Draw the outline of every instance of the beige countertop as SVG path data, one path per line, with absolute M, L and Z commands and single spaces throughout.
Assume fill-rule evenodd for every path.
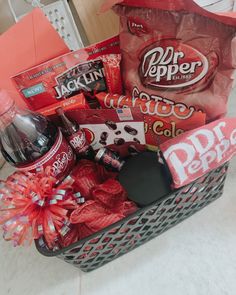
M 90 43 L 95 43 L 108 38 L 119 33 L 119 20 L 113 11 L 109 11 L 100 15 L 98 12 L 104 0 L 91 0 L 87 1 L 83 0 L 72 0 L 79 16 Z

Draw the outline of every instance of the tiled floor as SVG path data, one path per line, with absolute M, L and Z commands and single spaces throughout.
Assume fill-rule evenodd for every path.
M 9 244 L 0 239 L 0 295 L 114 295 L 142 295 L 151 295 L 155 294 L 168 295 L 236 295 L 236 289 L 235 279 L 236 275 L 236 182 L 236 157 L 231 165 L 223 197 L 191 218 L 152 241 L 132 252 L 122 257 L 98 270 L 88 274 L 83 273 L 69 265 L 55 258 L 46 258 L 37 253 L 34 247 L 28 248 L 14 248 Z M 236 94 L 231 100 L 230 115 L 236 115 Z M 0 178 L 10 172 L 8 168 L 0 173 Z

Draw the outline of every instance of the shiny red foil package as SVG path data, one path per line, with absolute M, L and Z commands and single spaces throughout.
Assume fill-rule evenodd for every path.
M 65 76 L 65 72 L 68 73 L 70 79 L 75 70 L 77 75 L 76 65 L 83 63 L 87 61 L 96 60 L 102 55 L 111 54 L 120 54 L 119 39 L 117 36 L 114 37 L 82 49 L 63 55 L 20 73 L 11 79 L 17 88 L 25 102 L 26 102 L 30 109 L 35 110 L 42 108 L 55 103 L 69 96 L 68 92 L 75 92 L 81 85 L 80 81 L 81 77 L 77 77 L 77 80 L 70 82 L 69 86 L 65 89 L 65 87 L 61 85 L 66 81 L 61 79 Z M 86 82 L 93 81 L 96 85 L 96 79 L 101 80 L 103 73 L 102 69 L 95 73 L 95 74 L 88 71 L 84 72 Z M 86 69 L 90 66 L 88 62 Z M 66 95 L 62 95 L 63 92 Z
M 199 127 L 206 123 L 206 116 L 204 113 L 197 111 L 192 107 L 188 108 L 181 105 L 176 105 L 169 103 L 161 101 L 153 101 L 155 100 L 148 101 L 145 99 L 138 98 L 132 99 L 132 97 L 126 96 L 115 95 L 104 93 L 100 93 L 96 95 L 97 99 L 102 108 L 114 108 L 139 107 L 144 116 L 145 128 L 145 132 L 146 142 L 150 150 L 155 150 L 159 144 L 164 142 L 185 132 Z
M 234 13 L 214 14 L 200 8 L 193 0 L 167 0 L 163 1 L 151 0 L 107 0 L 105 2 L 106 8 L 115 5 L 114 10 L 120 17 L 121 24 L 120 39 L 122 58 L 123 77 L 126 94 L 150 100 L 168 100 L 175 104 L 181 103 L 189 107 L 194 106 L 197 110 L 201 110 L 206 113 L 208 122 L 224 116 L 227 111 L 227 101 L 232 87 L 236 64 L 236 41 L 235 37 L 236 29 L 236 17 Z
M 173 187 L 178 188 L 188 184 L 194 181 L 202 176 L 219 167 L 231 159 L 236 153 L 236 118 L 225 118 L 213 122 L 200 128 L 185 133 L 176 138 L 162 144 L 160 147 L 167 164 L 171 173 L 173 181 Z
M 103 63 L 107 85 L 107 90 L 109 93 L 116 94 L 123 94 L 123 90 L 121 72 L 120 64 L 121 62 L 121 55 L 119 54 L 111 54 L 109 55 L 104 55 L 100 57 Z

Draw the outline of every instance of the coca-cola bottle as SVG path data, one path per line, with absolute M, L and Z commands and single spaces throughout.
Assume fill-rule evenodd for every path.
M 63 126 L 62 130 L 64 135 L 67 139 L 76 154 L 79 159 L 84 158 L 92 160 L 94 159 L 95 154 L 93 149 L 87 140 L 86 137 L 84 130 L 80 127 L 78 123 L 69 119 L 65 114 L 62 108 L 58 108 L 56 111 L 59 116 L 60 117 L 63 124 Z
M 5 159 L 12 165 L 23 171 L 35 172 L 39 168 L 45 168 L 51 165 L 54 176 L 60 179 L 64 178 L 73 168 L 75 161 L 75 155 L 59 129 L 43 115 L 26 110 L 20 109 L 16 106 L 14 101 L 5 90 L 0 90 L 0 145 L 1 151 Z

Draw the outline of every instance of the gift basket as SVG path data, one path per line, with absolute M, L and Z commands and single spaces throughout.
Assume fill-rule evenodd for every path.
M 184 220 L 214 201 L 222 195 L 229 162 L 236 152 L 236 119 L 224 117 L 227 111 L 227 101 L 234 82 L 235 66 L 235 55 L 236 18 L 230 14 L 213 14 L 201 8 L 191 0 L 140 1 L 132 0 L 111 0 L 104 3 L 103 10 L 111 8 L 120 16 L 121 26 L 120 35 L 82 49 L 61 55 L 14 75 L 11 79 L 29 110 L 18 108 L 10 95 L 4 90 L 0 90 L 0 109 L 1 150 L 5 159 L 17 168 L 16 172 L 0 183 L 0 222 L 5 240 L 13 242 L 14 246 L 31 244 L 34 240 L 39 252 L 48 257 L 57 257 L 88 273 L 143 244 Z

